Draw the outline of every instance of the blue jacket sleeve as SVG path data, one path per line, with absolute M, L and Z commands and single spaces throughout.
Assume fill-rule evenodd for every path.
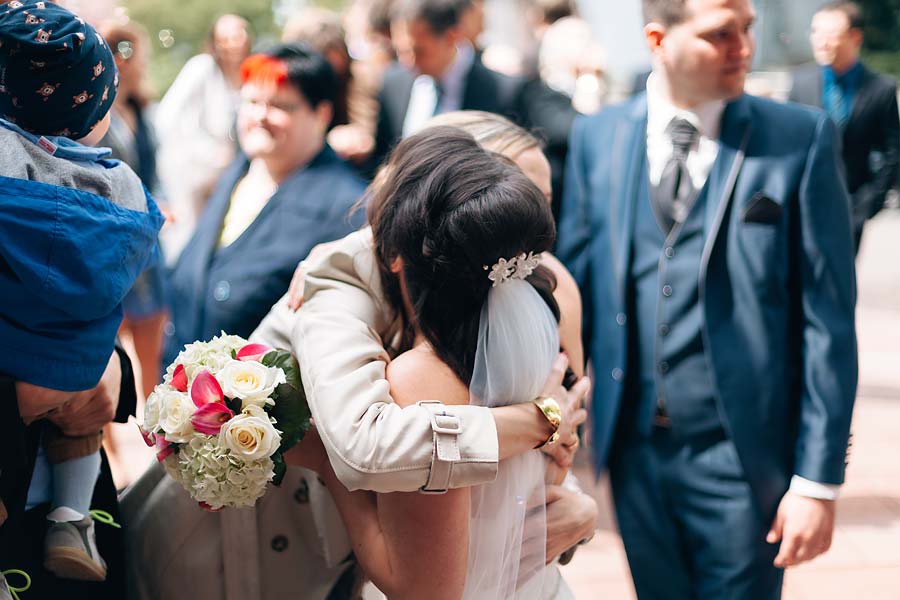
M 799 191 L 799 234 L 797 238 L 802 291 L 803 347 L 803 370 L 799 427 L 795 450 L 795 474 L 819 483 L 838 484 L 843 482 L 850 425 L 857 384 L 857 352 L 855 332 L 855 306 L 856 296 L 853 243 L 851 230 L 849 197 L 839 164 L 840 159 L 836 128 L 824 114 L 819 117 L 816 134 L 809 152 Z

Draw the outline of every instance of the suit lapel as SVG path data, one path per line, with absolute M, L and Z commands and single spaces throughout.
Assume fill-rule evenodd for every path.
M 867 69 L 863 65 L 860 77 L 859 85 L 852 103 L 851 112 L 844 127 L 844 131 L 850 128 L 852 124 L 859 120 L 859 119 L 872 96 L 871 91 L 873 85 L 876 80 L 875 76 Z
M 723 114 L 719 145 L 719 151 L 709 177 L 705 221 L 706 238 L 701 259 L 701 281 L 704 276 L 711 252 L 732 198 L 736 181 L 743 163 L 745 152 L 752 128 L 749 101 L 745 95 L 728 104 Z
M 642 95 L 635 102 L 627 118 L 618 122 L 613 148 L 622 148 L 625 152 L 614 152 L 611 164 L 610 188 L 610 212 L 612 255 L 614 259 L 616 280 L 620 301 L 625 302 L 625 282 L 629 261 L 636 202 L 641 201 L 640 192 L 648 188 L 642 185 L 642 178 L 647 177 L 646 165 L 647 157 L 647 108 L 646 95 Z

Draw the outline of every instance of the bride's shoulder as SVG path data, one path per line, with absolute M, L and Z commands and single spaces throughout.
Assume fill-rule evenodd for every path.
M 450 368 L 426 345 L 419 345 L 395 358 L 388 364 L 386 376 L 391 388 L 391 395 L 396 403 L 402 406 L 408 406 L 423 400 L 438 400 L 446 404 L 468 404 L 469 398 L 468 389 Z

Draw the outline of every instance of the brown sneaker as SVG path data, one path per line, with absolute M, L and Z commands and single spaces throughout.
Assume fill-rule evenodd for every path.
M 51 522 L 45 540 L 45 551 L 44 568 L 61 578 L 91 581 L 105 581 L 107 569 L 105 562 L 97 550 L 93 520 L 89 515 L 79 521 L 61 522 Z

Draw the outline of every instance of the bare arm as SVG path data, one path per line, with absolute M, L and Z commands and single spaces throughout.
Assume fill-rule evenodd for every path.
M 352 540 L 354 552 L 364 570 L 377 586 L 393 600 L 428 598 L 439 600 L 456 600 L 461 596 L 465 582 L 468 544 L 469 492 L 465 489 L 451 490 L 441 495 L 427 495 L 415 492 L 376 494 L 369 492 L 348 492 L 329 467 L 323 477 L 335 500 Z M 409 406 L 422 399 L 437 398 L 450 405 L 459 405 L 468 403 L 468 391 L 442 363 L 428 353 L 414 350 L 399 357 L 389 368 L 387 375 L 395 401 L 401 406 Z

